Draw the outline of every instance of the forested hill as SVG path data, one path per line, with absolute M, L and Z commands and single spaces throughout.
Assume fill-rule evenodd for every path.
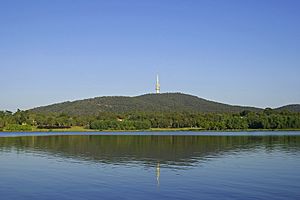
M 300 112 L 300 104 L 290 104 L 292 105 L 283 106 L 276 109 L 274 110 L 278 111 L 282 111 L 286 110 L 284 111 L 295 112 Z
M 195 96 L 179 93 L 165 93 L 163 94 L 148 94 L 134 97 L 114 96 L 103 97 L 99 97 L 88 99 L 69 102 L 60 103 L 31 109 L 32 112 L 39 113 L 63 113 L 71 115 L 96 115 L 101 112 L 110 112 L 115 113 L 134 112 L 138 111 L 141 112 L 192 112 L 215 113 L 231 113 L 240 112 L 245 110 L 254 111 L 260 111 L 261 109 L 252 107 L 234 106 L 215 102 L 206 100 Z

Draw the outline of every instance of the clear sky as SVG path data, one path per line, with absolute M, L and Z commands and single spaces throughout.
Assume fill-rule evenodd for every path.
M 102 0 L 18 0 L 0 0 L 0 110 L 8 109 L 14 111 L 18 108 L 25 109 L 57 102 L 109 95 L 132 96 L 154 92 L 156 73 L 160 75 L 162 92 L 182 92 L 217 101 L 232 104 L 262 107 L 275 107 L 293 103 L 300 103 L 300 0 L 294 0 Z

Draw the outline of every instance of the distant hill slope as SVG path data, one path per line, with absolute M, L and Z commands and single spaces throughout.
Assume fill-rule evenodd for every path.
M 64 113 L 74 115 L 93 115 L 97 114 L 101 112 L 111 112 L 118 113 L 139 111 L 146 112 L 153 112 L 157 111 L 170 112 L 198 112 L 211 113 L 236 112 L 240 112 L 244 110 L 256 111 L 260 111 L 262 109 L 251 107 L 234 106 L 215 102 L 206 100 L 195 96 L 179 93 L 165 93 L 163 94 L 149 94 L 133 97 L 115 96 L 103 97 L 99 97 L 88 99 L 69 102 L 60 103 L 47 106 L 40 107 L 29 110 L 38 113 Z
M 280 111 L 284 111 L 284 110 L 292 112 L 300 112 L 300 104 L 290 104 L 292 105 L 283 106 L 275 109 L 275 110 Z

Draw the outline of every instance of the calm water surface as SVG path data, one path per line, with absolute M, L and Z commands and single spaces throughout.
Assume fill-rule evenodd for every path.
M 204 133 L 193 134 L 181 132 L 177 135 L 160 134 L 148 135 L 142 135 L 138 132 L 133 135 L 96 135 L 73 135 L 69 133 L 65 135 L 31 136 L 23 136 L 23 134 L 12 134 L 16 137 L 6 137 L 3 133 L 0 139 L 0 200 L 11 199 L 50 200 L 68 199 L 72 200 L 89 199 L 212 199 L 300 199 L 300 132 L 262 133 L 217 133 L 212 136 Z

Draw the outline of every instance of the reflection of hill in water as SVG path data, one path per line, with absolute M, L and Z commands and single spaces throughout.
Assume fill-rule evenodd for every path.
M 181 166 L 193 165 L 193 163 L 211 156 L 217 156 L 230 151 L 237 152 L 247 150 L 253 150 L 257 148 L 264 148 L 271 151 L 274 149 L 293 151 L 300 151 L 300 137 L 296 136 L 205 136 L 68 136 L 64 136 L 44 136 L 14 137 L 0 138 L 0 151 L 14 149 L 18 151 L 26 150 L 44 152 L 61 157 L 65 157 L 83 160 L 87 160 L 97 162 L 117 164 L 119 163 L 142 162 L 148 165 L 156 165 L 158 161 L 162 164 L 167 163 L 170 165 Z

